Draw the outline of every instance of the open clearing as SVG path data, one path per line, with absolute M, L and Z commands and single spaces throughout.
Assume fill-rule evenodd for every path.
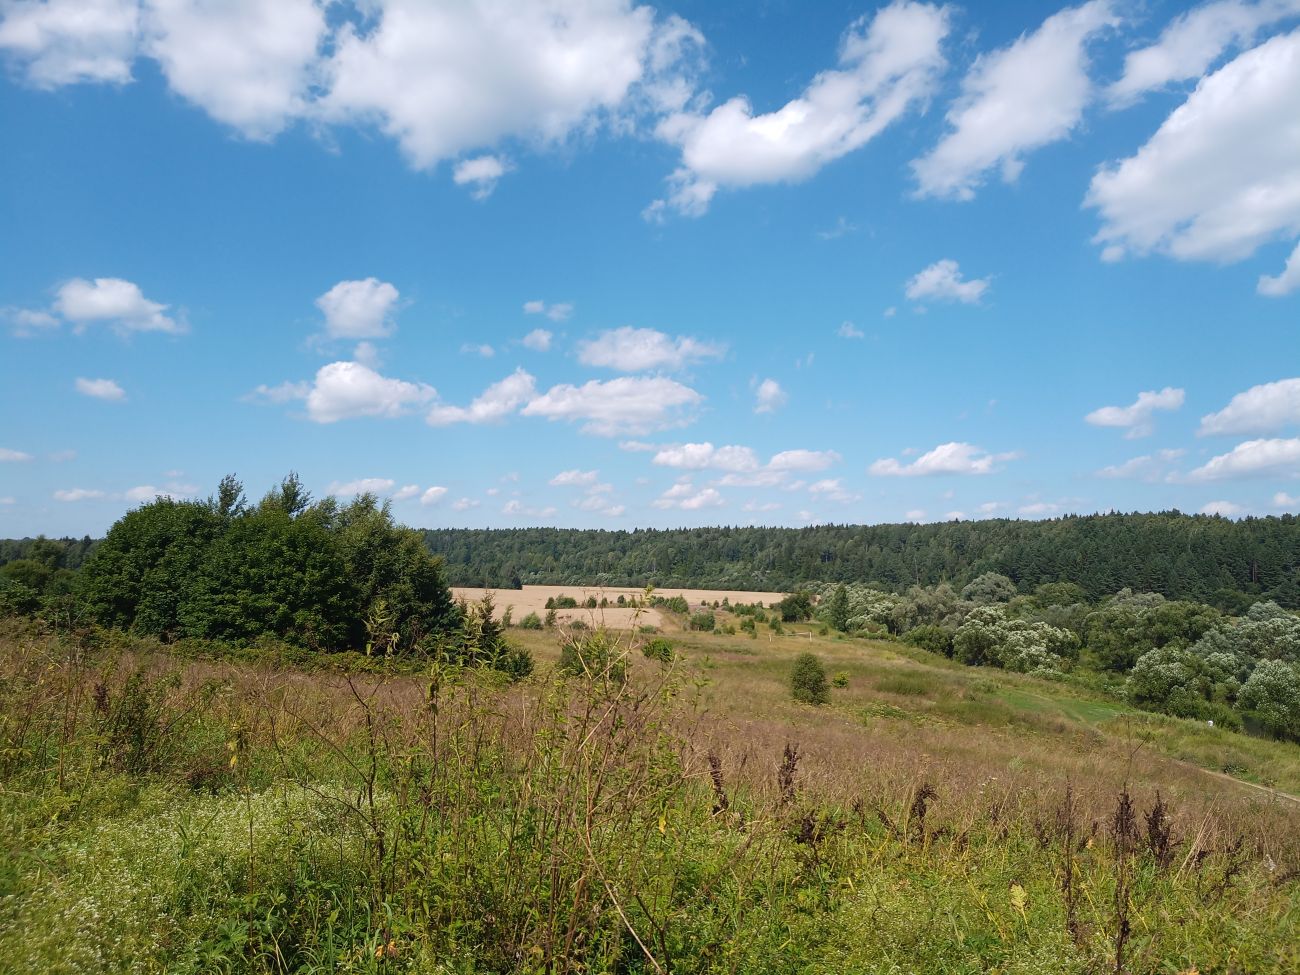
M 620 595 L 627 601 L 644 596 L 644 589 L 632 587 L 607 587 L 527 585 L 519 590 L 454 587 L 451 592 L 458 598 L 475 601 L 491 592 L 499 614 L 510 608 L 515 621 L 532 612 L 544 617 L 548 599 L 565 595 L 572 597 L 582 604 L 591 596 L 599 603 L 602 598 L 615 605 Z M 651 606 L 640 610 L 612 605 L 603 609 L 591 609 L 580 606 L 576 609 L 556 610 L 559 621 L 577 620 L 617 628 L 628 628 L 636 623 L 662 627 L 665 623 L 664 615 Z M 686 599 L 692 610 L 727 599 L 732 603 L 771 605 L 785 597 L 786 593 L 772 592 L 655 588 L 654 595 L 669 598 L 680 595 Z

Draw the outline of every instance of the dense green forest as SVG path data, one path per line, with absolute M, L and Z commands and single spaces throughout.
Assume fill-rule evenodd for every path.
M 366 493 L 343 505 L 331 496 L 315 502 L 293 474 L 252 504 L 235 478 L 223 478 L 215 495 L 204 500 L 157 499 L 125 514 L 100 542 L 36 539 L 5 543 L 0 568 L 0 615 L 40 616 L 61 627 L 92 625 L 173 641 L 187 639 L 242 645 L 278 643 L 310 651 L 363 651 L 368 654 L 431 657 L 492 666 L 519 676 L 532 668 L 528 659 L 505 642 L 488 600 L 470 607 L 453 600 L 439 561 L 426 550 L 417 531 L 397 525 L 388 506 Z
M 1048 521 L 990 520 L 921 525 L 819 526 L 805 528 L 725 527 L 669 530 L 604 531 L 539 528 L 478 530 L 438 529 L 423 532 L 428 549 L 442 558 L 452 585 L 508 587 L 537 583 L 564 585 L 636 585 L 788 591 L 810 582 L 865 582 L 893 592 L 947 581 L 959 587 L 990 570 L 1011 578 L 1022 593 L 1046 583 L 1072 582 L 1094 600 L 1125 588 L 1203 602 L 1240 612 L 1262 597 L 1291 608 L 1300 608 L 1300 520 L 1291 515 L 1233 521 L 1217 517 L 1172 513 L 1072 516 Z

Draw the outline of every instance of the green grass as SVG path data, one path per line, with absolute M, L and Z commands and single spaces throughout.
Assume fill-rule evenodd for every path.
M 1071 685 L 958 666 L 884 642 L 670 633 L 683 663 L 666 666 L 631 652 L 632 683 L 554 678 L 555 634 L 524 633 L 540 660 L 535 678 L 513 688 L 458 670 L 346 677 L 325 670 L 177 658 L 149 646 L 88 658 L 45 636 L 0 637 L 0 972 L 605 973 L 1006 973 L 1072 975 L 1114 970 L 1117 883 L 1133 930 L 1124 968 L 1135 975 L 1234 971 L 1280 975 L 1300 970 L 1300 887 L 1287 873 L 1300 867 L 1300 815 L 1184 764 L 1242 761 L 1252 774 L 1294 775 L 1293 748 L 1145 715 Z M 1174 852 L 1163 860 L 1141 827 L 1121 841 L 1109 827 L 1119 776 L 1131 777 L 1139 816 L 1150 812 L 1156 788 L 1174 800 Z M 789 663 L 807 649 L 850 678 L 822 708 L 790 701 Z M 796 746 L 783 785 L 776 774 L 786 742 Z M 147 682 L 133 698 L 125 678 L 140 666 Z M 167 746 L 141 753 L 132 742 L 158 740 Z

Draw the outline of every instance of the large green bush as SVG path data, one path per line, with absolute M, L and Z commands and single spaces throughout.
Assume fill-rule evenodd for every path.
M 293 474 L 255 506 L 246 504 L 239 483 L 227 477 L 216 498 L 205 501 L 179 501 L 161 497 L 128 513 L 113 526 L 80 572 L 79 591 L 86 614 L 101 624 L 167 639 L 184 637 L 249 642 L 268 635 L 309 648 L 329 650 L 382 646 L 386 652 L 406 652 L 447 640 L 459 627 L 459 615 L 444 580 L 440 562 L 428 554 L 416 532 L 397 526 L 387 505 L 364 493 L 345 506 L 330 498 L 314 503 Z
M 790 678 L 792 695 L 795 700 L 804 703 L 818 705 L 828 703 L 830 698 L 829 686 L 825 670 L 819 658 L 809 652 L 803 652 L 797 656 L 794 662 Z

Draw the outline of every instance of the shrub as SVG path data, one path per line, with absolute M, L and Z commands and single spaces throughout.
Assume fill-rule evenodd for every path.
M 795 622 L 809 619 L 812 614 L 812 596 L 807 592 L 796 592 L 787 596 L 776 605 L 776 609 L 784 622 Z
M 843 688 L 848 686 L 849 682 L 849 676 L 847 672 L 843 671 L 839 671 L 833 676 L 832 681 L 833 686 L 837 688 Z
M 943 627 L 933 624 L 927 624 L 913 628 L 902 638 L 909 644 L 933 653 L 948 656 L 953 656 L 953 640 L 952 633 Z
M 659 607 L 678 614 L 687 614 L 690 610 L 689 604 L 683 596 L 678 595 L 669 598 L 661 597 L 651 597 L 651 606 Z
M 796 657 L 791 674 L 791 685 L 792 695 L 795 700 L 804 703 L 817 705 L 829 703 L 829 689 L 825 670 L 819 659 L 813 653 L 803 652 Z
M 543 630 L 543 620 L 534 612 L 530 612 L 519 621 L 519 628 L 527 630 Z
M 674 648 L 672 643 L 664 638 L 656 638 L 643 645 L 642 652 L 645 657 L 667 663 L 672 661 Z
M 689 622 L 689 629 L 695 631 L 711 632 L 715 629 L 716 623 L 715 615 L 710 611 L 706 611 L 691 615 Z
M 559 673 L 570 676 L 606 679 L 620 683 L 626 679 L 627 669 L 623 649 L 609 631 L 602 628 L 589 633 L 582 632 L 570 634 L 561 647 Z

